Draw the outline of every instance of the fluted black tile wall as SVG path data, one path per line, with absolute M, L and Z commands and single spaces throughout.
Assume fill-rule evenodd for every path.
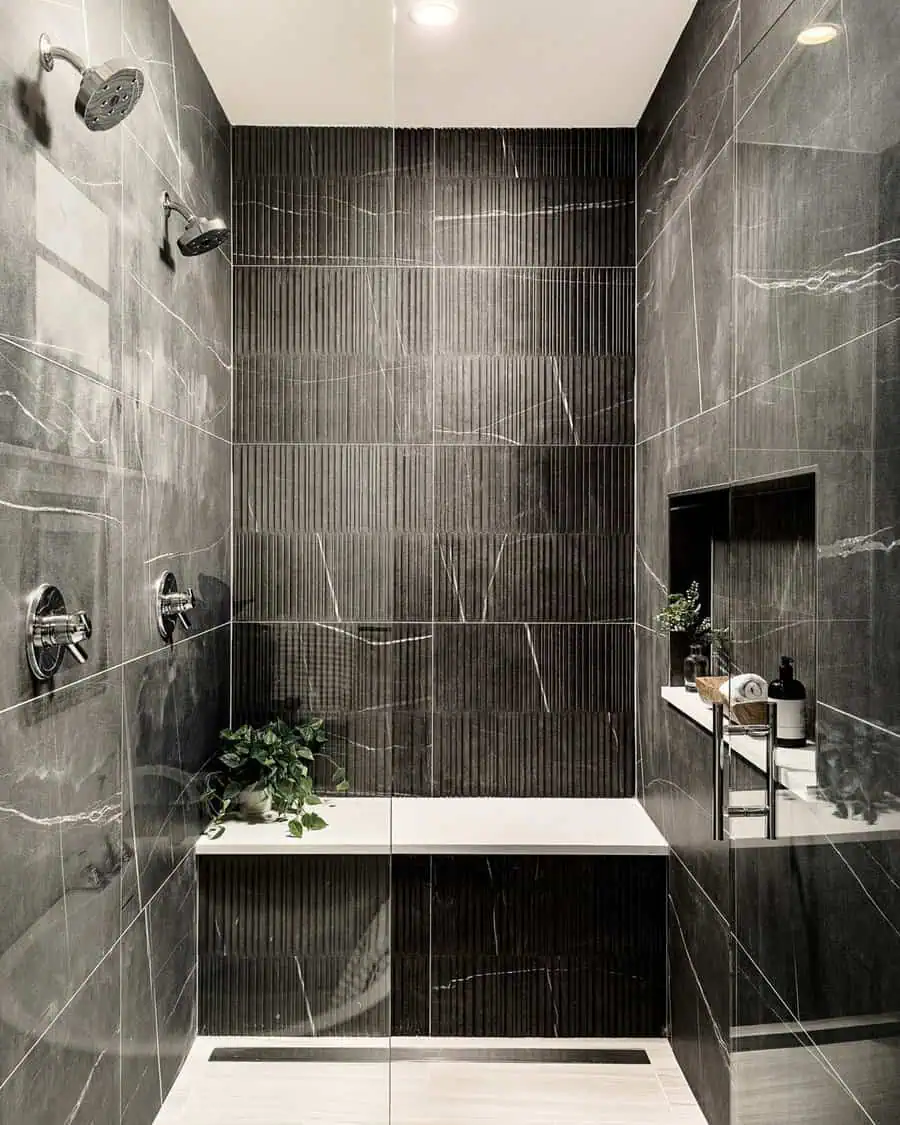
M 897 633 L 898 609 L 896 501 L 900 486 L 897 440 L 896 138 L 900 107 L 895 61 L 900 35 L 896 5 L 890 1 L 700 0 L 638 128 L 638 295 L 636 589 L 638 792 L 675 851 L 670 866 L 670 1022 L 677 1055 L 710 1121 L 890 1121 L 897 1115 L 897 1079 L 867 1031 L 895 1007 L 894 983 L 881 958 L 897 945 L 896 833 L 886 829 L 898 785 Z M 820 782 L 839 810 L 841 801 L 873 843 L 730 850 L 712 842 L 708 739 L 660 701 L 658 686 L 668 678 L 668 644 L 654 623 L 668 585 L 666 514 L 671 493 L 805 471 L 815 473 L 815 541 L 775 534 L 731 558 L 742 573 L 729 587 L 745 658 L 760 661 L 785 639 L 803 658 L 812 687 Z M 798 1048 L 786 1070 L 772 1052 L 748 1050 L 744 1030 L 759 1023 L 783 1029 Z M 855 1043 L 827 1052 L 815 1044 L 820 1020 L 837 1021 Z M 822 48 L 801 48 L 796 35 L 813 22 L 833 23 L 838 36 Z M 731 950 L 737 981 L 732 1010 L 719 993 Z M 736 604 L 752 587 L 757 574 L 759 607 Z M 816 575 L 817 603 L 808 602 L 808 573 Z M 781 575 L 782 598 L 773 601 L 766 591 Z M 730 1058 L 731 1035 L 743 1048 Z
M 565 1037 L 656 1036 L 665 1026 L 665 865 L 650 857 L 577 858 L 571 857 L 394 857 L 392 888 L 396 918 L 393 947 L 395 1034 L 451 1036 L 526 1036 Z
M 634 293 L 634 139 L 632 131 L 536 131 L 241 128 L 235 131 L 236 524 L 235 703 L 238 719 L 321 712 L 358 793 L 472 796 L 626 796 L 633 793 L 632 600 Z
M 201 861 L 199 932 L 200 1033 L 213 1035 L 390 1035 L 392 1003 L 391 972 L 394 938 L 392 923 L 392 863 L 386 856 L 306 856 L 301 864 L 289 856 L 203 857 Z
M 151 1125 L 196 1030 L 195 872 L 191 849 L 201 823 L 190 780 L 213 752 L 217 729 L 228 721 L 230 561 L 231 264 L 227 252 L 167 264 L 161 257 L 163 190 L 174 191 L 207 213 L 230 214 L 230 127 L 166 0 L 101 0 L 80 6 L 0 0 L 0 245 L 0 592 L 8 636 L 0 671 L 0 1119 L 39 1125 L 96 1121 Z M 89 133 L 72 112 L 76 76 L 63 66 L 42 80 L 43 109 L 32 87 L 41 32 L 94 61 L 136 55 L 147 79 L 143 98 L 126 125 L 108 133 Z M 28 591 L 44 580 L 60 586 L 71 608 L 86 610 L 95 624 L 85 667 L 68 660 L 51 690 L 39 689 L 28 675 L 22 641 Z M 201 597 L 191 637 L 167 649 L 154 629 L 150 584 L 167 567 Z
M 200 1030 L 209 1035 L 401 1035 L 551 1037 L 658 1036 L 665 1025 L 665 864 L 659 857 L 357 856 L 313 857 L 299 865 L 289 857 L 202 857 L 200 925 Z

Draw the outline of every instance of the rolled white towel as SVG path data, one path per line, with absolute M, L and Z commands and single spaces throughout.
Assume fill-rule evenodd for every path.
M 745 673 L 732 678 L 721 685 L 719 691 L 725 702 L 732 704 L 736 703 L 762 701 L 767 698 L 768 690 L 768 684 L 762 677 L 751 673 Z

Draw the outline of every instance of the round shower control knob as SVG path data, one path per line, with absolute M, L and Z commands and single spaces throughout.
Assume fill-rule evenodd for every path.
M 68 613 L 64 598 L 57 587 L 45 583 L 30 594 L 26 616 L 26 653 L 30 670 L 36 679 L 43 682 L 52 678 L 60 669 L 67 651 L 78 664 L 85 664 L 89 656 L 82 646 L 92 636 L 92 622 L 85 612 Z
M 177 581 L 173 572 L 165 571 L 155 583 L 156 622 L 159 633 L 166 642 L 171 642 L 177 621 L 185 631 L 190 631 L 191 625 L 186 613 L 195 608 L 196 600 L 191 588 L 178 592 Z

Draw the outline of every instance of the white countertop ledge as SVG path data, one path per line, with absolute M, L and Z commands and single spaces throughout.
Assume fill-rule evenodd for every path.
M 816 786 L 816 748 L 810 741 L 805 748 L 790 748 L 778 747 L 775 752 L 779 783 L 802 799 L 807 799 L 808 791 Z M 689 693 L 683 687 L 661 686 L 661 695 L 664 701 L 711 734 L 713 729 L 712 708 L 696 693 Z M 764 775 L 766 768 L 766 749 L 765 740 L 742 734 L 725 735 L 725 741 L 730 745 L 731 750 Z
M 636 799 L 485 798 L 343 798 L 329 799 L 320 810 L 329 827 L 296 840 L 290 836 L 285 822 L 255 824 L 228 822 L 219 838 L 200 837 L 196 849 L 199 855 L 373 854 L 466 855 L 666 855 L 668 844 Z

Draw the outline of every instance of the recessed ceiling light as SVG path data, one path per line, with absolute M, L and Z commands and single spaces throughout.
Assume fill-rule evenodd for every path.
M 802 45 L 808 46 L 825 44 L 835 39 L 839 33 L 839 26 L 829 23 L 812 25 L 802 30 L 797 37 L 797 42 Z
M 446 27 L 456 22 L 460 11 L 453 0 L 419 0 L 410 8 L 410 17 L 417 25 L 429 27 Z

